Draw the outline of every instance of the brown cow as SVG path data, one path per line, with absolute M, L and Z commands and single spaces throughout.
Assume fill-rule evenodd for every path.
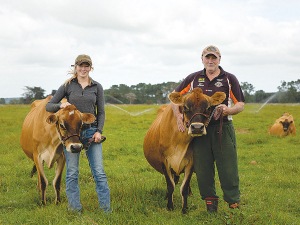
M 53 96 L 48 96 L 45 100 L 35 100 L 31 105 L 31 110 L 24 120 L 20 140 L 22 149 L 29 158 L 34 161 L 35 164 L 31 173 L 31 177 L 38 170 L 38 180 L 37 187 L 41 192 L 41 199 L 43 204 L 46 204 L 45 192 L 48 184 L 43 168 L 44 162 L 45 162 L 50 170 L 56 162 L 55 171 L 55 177 L 53 181 L 53 185 L 56 193 L 55 204 L 60 203 L 60 190 L 62 174 L 65 164 L 65 158 L 63 149 L 63 145 L 65 146 L 67 151 L 75 153 L 80 152 L 82 148 L 79 135 L 81 127 L 83 123 L 91 123 L 95 121 L 95 117 L 91 114 L 87 113 L 82 113 L 77 110 L 75 106 L 71 105 L 61 110 L 54 114 L 45 111 L 45 107 L 47 103 Z
M 278 119 L 276 120 L 274 124 L 270 126 L 268 130 L 268 134 L 277 135 L 281 136 L 281 137 L 289 135 L 296 135 L 296 129 L 295 124 L 293 118 L 293 116 L 288 113 L 286 113 L 284 112 L 282 116 Z
M 184 176 L 180 191 L 182 198 L 182 212 L 186 214 L 187 202 L 187 196 L 190 191 L 190 180 L 194 169 L 193 166 L 193 152 L 190 144 L 194 136 L 206 135 L 206 128 L 211 112 L 211 107 L 219 104 L 223 102 L 226 96 L 224 92 L 217 92 L 212 96 L 210 97 L 204 94 L 200 88 L 195 88 L 192 92 L 186 95 L 182 96 L 178 92 L 174 92 L 169 95 L 169 99 L 175 104 L 180 105 L 180 110 L 184 115 L 184 119 L 188 126 L 185 132 L 179 132 L 175 116 L 174 116 L 171 104 L 162 106 L 158 109 L 157 117 L 152 124 L 147 133 L 144 140 L 144 154 L 150 165 L 165 176 L 167 188 L 168 209 L 173 209 L 173 193 L 177 182 L 181 173 L 184 173 Z

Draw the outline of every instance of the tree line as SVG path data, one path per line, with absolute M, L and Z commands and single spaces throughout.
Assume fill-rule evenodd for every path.
M 294 81 L 288 82 L 282 81 L 280 86 L 277 87 L 278 91 L 279 92 L 267 93 L 262 90 L 255 91 L 255 89 L 253 85 L 247 82 L 241 82 L 241 88 L 244 94 L 246 103 L 260 103 L 268 101 L 270 103 L 299 103 L 300 101 L 300 79 L 296 80 L 298 81 Z
M 113 85 L 108 89 L 104 90 L 105 100 L 106 103 L 115 104 L 168 104 L 169 102 L 168 96 L 182 81 L 177 82 L 166 82 L 158 84 L 150 84 L 140 83 L 136 85 L 127 86 L 126 84 Z M 277 87 L 278 91 L 279 92 L 267 93 L 262 90 L 255 91 L 255 89 L 253 85 L 247 82 L 241 82 L 241 88 L 245 97 L 245 103 L 260 103 L 268 101 L 270 103 L 300 103 L 300 78 L 296 81 L 286 82 L 282 81 L 280 86 Z M 34 100 L 46 98 L 45 92 L 47 92 L 40 87 L 33 87 L 25 86 L 25 91 L 20 99 L 14 99 L 9 102 L 9 104 L 31 104 Z M 5 100 L 1 97 L 0 104 L 5 104 Z M 52 90 L 51 96 L 55 94 L 56 90 Z

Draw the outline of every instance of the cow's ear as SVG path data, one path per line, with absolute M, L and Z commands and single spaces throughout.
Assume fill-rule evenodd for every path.
M 82 119 L 84 123 L 85 123 L 89 124 L 94 122 L 96 118 L 95 117 L 95 116 L 90 113 L 82 113 L 81 116 Z
M 221 104 L 225 99 L 226 98 L 226 94 L 223 92 L 216 92 L 211 96 L 210 101 L 210 102 L 212 106 Z
M 53 114 L 49 116 L 46 120 L 47 123 L 52 124 L 56 123 L 58 119 L 58 117 L 54 114 Z
M 170 96 L 168 96 L 171 102 L 177 105 L 181 105 L 185 102 L 183 100 L 183 96 L 178 92 L 173 92 L 168 95 Z

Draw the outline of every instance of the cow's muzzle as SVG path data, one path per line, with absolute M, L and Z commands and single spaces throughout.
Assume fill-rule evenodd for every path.
M 68 146 L 66 146 L 66 150 L 72 153 L 80 153 L 83 148 L 81 143 L 79 144 L 71 144 Z
M 196 122 L 198 123 L 193 123 L 189 126 L 188 133 L 189 135 L 194 136 L 200 136 L 205 135 L 207 134 L 205 125 L 202 123 L 200 123 Z

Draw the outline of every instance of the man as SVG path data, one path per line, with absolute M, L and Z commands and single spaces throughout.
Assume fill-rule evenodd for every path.
M 196 87 L 200 87 L 206 95 L 211 96 L 218 91 L 226 93 L 226 99 L 218 106 L 223 108 L 223 121 L 221 142 L 222 146 L 222 152 L 219 145 L 219 139 L 220 119 L 216 120 L 212 119 L 207 128 L 207 135 L 193 138 L 193 148 L 194 166 L 197 178 L 200 194 L 203 200 L 206 200 L 207 209 L 209 213 L 217 212 L 218 206 L 218 196 L 215 187 L 215 161 L 217 167 L 220 181 L 224 196 L 224 200 L 229 203 L 229 208 L 239 208 L 240 197 L 238 167 L 235 131 L 232 122 L 232 116 L 242 112 L 244 108 L 244 97 L 238 81 L 234 75 L 224 71 L 220 65 L 221 54 L 218 48 L 211 45 L 204 49 L 202 55 L 202 62 L 204 66 L 203 70 L 190 74 L 184 80 L 174 91 L 183 94 Z M 179 106 L 172 103 L 173 112 L 176 118 L 179 131 L 184 133 L 185 129 L 183 122 L 183 114 L 180 113 Z M 231 107 L 231 99 L 235 105 Z

